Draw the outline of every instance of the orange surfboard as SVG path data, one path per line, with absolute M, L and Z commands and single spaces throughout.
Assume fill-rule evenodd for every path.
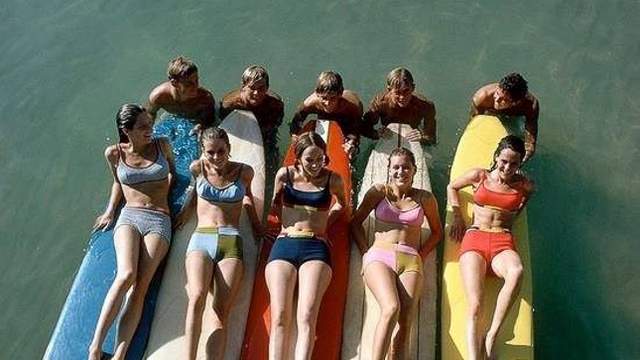
M 348 277 L 349 254 L 350 248 L 348 216 L 343 216 L 326 231 L 330 246 L 333 272 L 331 282 L 324 296 L 320 307 L 316 331 L 316 339 L 312 359 L 324 360 L 339 359 L 341 350 L 342 332 L 342 321 L 345 308 Z M 268 359 L 270 320 L 269 293 L 265 282 L 265 267 L 273 244 L 269 242 L 263 242 L 256 274 L 252 298 L 247 321 L 241 358 L 248 360 Z M 347 199 L 347 211 L 351 213 L 351 174 L 349 160 L 342 147 L 343 141 L 343 133 L 337 123 L 324 120 L 311 121 L 304 127 L 305 131 L 313 130 L 322 136 L 327 144 L 327 151 L 330 161 L 328 168 L 341 176 L 345 186 L 345 192 Z M 283 162 L 284 166 L 293 165 L 296 157 L 290 145 Z M 273 213 L 269 213 L 267 222 L 270 228 L 273 226 L 280 227 L 280 221 Z

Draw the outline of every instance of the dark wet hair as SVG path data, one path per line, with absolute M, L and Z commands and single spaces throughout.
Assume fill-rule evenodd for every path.
M 329 164 L 329 159 L 326 153 L 327 147 L 325 142 L 320 135 L 312 131 L 308 131 L 298 136 L 296 141 L 294 145 L 294 153 L 298 162 L 301 157 L 303 152 L 308 148 L 312 146 L 316 146 L 320 148 L 323 152 L 325 156 L 325 165 Z
M 387 75 L 386 82 L 387 89 L 400 89 L 404 87 L 415 88 L 414 80 L 412 75 L 410 71 L 403 67 L 399 67 L 394 69 Z
M 519 73 L 514 72 L 506 75 L 500 80 L 499 85 L 503 90 L 507 92 L 514 101 L 520 100 L 525 97 L 528 91 L 528 87 L 527 82 Z
M 200 123 L 194 127 L 194 129 L 197 135 L 198 142 L 202 148 L 205 141 L 223 140 L 230 150 L 230 141 L 227 132 L 223 129 L 215 126 L 209 127 L 203 127 Z
M 135 126 L 138 116 L 147 110 L 139 104 L 125 104 L 121 106 L 116 115 L 116 123 L 118 131 L 119 138 L 119 142 L 123 143 L 127 143 L 130 141 L 124 130 L 131 130 Z
M 417 170 L 417 165 L 416 161 L 415 156 L 409 149 L 402 147 L 398 147 L 393 150 L 390 155 L 388 161 L 388 169 L 390 168 L 391 160 L 392 157 L 397 156 L 404 156 L 408 157 L 414 168 L 415 169 Z
M 331 71 L 323 71 L 319 76 L 316 83 L 315 92 L 319 94 L 333 94 L 342 95 L 344 89 L 342 77 L 337 72 Z
M 526 152 L 523 140 L 515 135 L 508 135 L 501 139 L 494 153 L 493 158 L 493 162 L 490 170 L 494 170 L 497 166 L 496 159 L 504 149 L 509 149 L 519 154 L 521 162 L 524 157 Z

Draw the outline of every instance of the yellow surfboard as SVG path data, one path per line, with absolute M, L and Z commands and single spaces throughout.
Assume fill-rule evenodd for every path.
M 516 240 L 517 250 L 525 267 L 520 293 L 506 317 L 495 344 L 497 359 L 534 359 L 533 342 L 533 325 L 532 282 L 526 209 L 524 209 L 517 218 L 512 229 Z M 458 260 L 459 243 L 452 241 L 449 236 L 449 226 L 454 218 L 451 209 L 448 205 L 446 217 L 443 269 L 441 317 L 441 347 L 443 360 L 468 359 L 466 340 L 466 315 L 467 307 Z M 509 133 L 497 117 L 481 115 L 473 118 L 466 128 L 459 142 L 451 170 L 450 179 L 457 178 L 472 168 L 487 168 L 491 166 L 493 154 L 500 140 Z M 482 313 L 484 329 L 488 329 L 495 306 L 497 295 L 503 283 L 499 278 L 488 276 L 485 283 L 484 298 Z M 468 187 L 460 190 L 460 205 L 467 225 L 472 218 L 472 188 Z

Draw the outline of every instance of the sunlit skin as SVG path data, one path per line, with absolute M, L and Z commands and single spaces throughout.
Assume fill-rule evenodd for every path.
M 311 359 L 315 340 L 315 331 L 320 303 L 331 279 L 332 273 L 331 267 L 323 261 L 315 260 L 305 262 L 298 269 L 291 263 L 281 260 L 273 260 L 267 264 L 265 271 L 266 281 L 270 296 L 271 318 L 269 344 L 269 360 L 286 359 L 288 351 L 292 346 L 295 350 L 294 360 Z M 346 196 L 344 192 L 344 185 L 340 176 L 325 168 L 325 152 L 320 148 L 313 145 L 306 148 L 296 161 L 296 165 L 280 169 L 275 177 L 273 208 L 281 222 L 281 232 L 291 232 L 297 230 L 311 231 L 318 237 L 323 238 L 326 231 L 340 216 L 344 216 L 344 208 L 346 204 Z M 284 186 L 288 178 L 296 189 L 302 191 L 319 191 L 327 185 L 335 201 L 329 210 L 310 211 L 305 209 L 283 207 L 281 198 Z M 288 336 L 295 320 L 297 328 L 297 336 L 293 339 Z M 294 291 L 298 288 L 297 311 L 294 313 Z
M 203 312 L 207 296 L 211 288 L 215 288 L 213 301 L 214 317 L 213 331 L 207 341 L 207 359 L 223 359 L 227 340 L 227 320 L 240 286 L 243 274 L 243 262 L 236 258 L 227 258 L 215 263 L 205 253 L 194 251 L 188 253 L 185 260 L 185 266 L 187 278 L 187 291 L 189 299 L 185 324 L 185 345 L 188 359 L 196 359 L 198 344 L 201 333 Z M 201 147 L 201 157 L 190 165 L 190 169 L 194 178 L 201 176 L 203 168 L 206 174 L 206 181 L 218 188 L 223 188 L 240 179 L 246 189 L 244 200 L 238 203 L 215 203 L 195 196 L 192 189 L 190 200 L 184 211 L 176 217 L 176 227 L 180 228 L 190 218 L 194 202 L 197 206 L 197 228 L 229 226 L 238 228 L 242 208 L 246 209 L 253 226 L 256 242 L 262 235 L 262 228 L 255 210 L 251 188 L 253 169 L 240 163 L 229 161 L 230 148 L 222 138 L 212 140 L 204 140 Z
M 468 305 L 467 322 L 467 347 L 470 359 L 481 359 L 485 356 L 491 360 L 500 355 L 493 351 L 495 340 L 502 324 L 519 291 L 523 268 L 521 260 L 517 252 L 512 250 L 506 250 L 497 254 L 488 265 L 482 255 L 474 251 L 467 251 L 460 256 L 459 261 Z M 490 191 L 501 193 L 513 193 L 520 191 L 524 193 L 524 199 L 518 210 L 514 212 L 498 208 L 484 207 L 474 204 L 472 225 L 483 231 L 497 231 L 510 230 L 515 218 L 525 205 L 533 190 L 533 183 L 518 172 L 522 162 L 522 155 L 506 147 L 494 159 L 496 166 L 490 171 L 483 169 L 472 169 L 449 184 L 447 188 L 448 200 L 453 209 L 454 217 L 450 230 L 451 240 L 460 241 L 464 238 L 466 227 L 459 205 L 459 190 L 470 185 L 477 188 L 481 182 Z M 482 289 L 488 266 L 504 283 L 496 300 L 496 305 L 489 329 L 485 334 L 479 327 L 481 320 Z
M 146 111 L 139 114 L 132 129 L 123 129 L 130 142 L 109 146 L 104 152 L 113 176 L 111 194 L 106 211 L 96 219 L 94 230 L 102 230 L 108 228 L 115 220 L 115 212 L 123 199 L 127 207 L 149 209 L 169 214 L 168 195 L 175 170 L 171 146 L 164 140 L 157 140 L 159 146 L 155 145 L 152 136 L 153 119 Z M 124 359 L 139 321 L 148 287 L 158 266 L 168 251 L 169 244 L 156 233 L 150 233 L 141 238 L 139 233 L 131 226 L 125 225 L 117 228 L 114 234 L 114 242 L 117 264 L 116 276 L 105 298 L 89 350 L 88 359 L 93 360 L 101 359 L 101 348 L 109 328 L 120 311 L 126 294 L 130 293 L 128 299 L 124 305 L 116 339 L 116 344 L 113 359 Z M 159 150 L 169 163 L 169 175 L 166 179 L 129 185 L 121 184 L 115 174 L 121 160 L 131 167 L 142 168 L 150 166 L 160 155 Z
M 370 188 L 354 214 L 351 224 L 352 235 L 362 254 L 369 248 L 362 223 L 381 201 L 388 201 L 395 207 L 403 211 L 411 210 L 419 206 L 423 208 L 425 216 L 431 230 L 429 238 L 420 245 L 421 227 L 390 223 L 376 220 L 374 245 L 397 244 L 407 245 L 416 249 L 424 260 L 442 238 L 442 227 L 438 213 L 437 203 L 434 196 L 426 191 L 412 188 L 416 168 L 407 156 L 402 154 L 391 156 L 389 166 L 389 179 L 387 184 L 377 184 Z M 372 355 L 372 359 L 403 359 L 408 357 L 407 350 L 409 334 L 414 322 L 422 290 L 422 275 L 416 272 L 408 272 L 398 275 L 382 263 L 374 261 L 366 266 L 364 273 L 365 284 L 373 293 L 381 312 L 375 331 Z M 397 323 L 397 330 L 394 334 Z
M 162 109 L 169 113 L 191 119 L 204 125 L 212 124 L 214 117 L 215 100 L 212 93 L 205 88 L 200 86 L 198 73 L 194 72 L 185 78 L 181 79 L 170 79 L 154 88 L 150 93 L 147 108 L 154 120 L 158 111 Z
M 251 106 L 256 106 L 260 105 L 265 98 L 268 91 L 268 87 L 265 80 L 261 80 L 251 84 L 245 85 L 241 87 L 240 96 L 245 102 Z

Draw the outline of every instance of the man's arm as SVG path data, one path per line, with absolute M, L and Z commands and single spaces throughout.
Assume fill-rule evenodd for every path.
M 375 128 L 376 124 L 380 121 L 379 104 L 381 98 L 380 95 L 376 95 L 372 100 L 367 111 L 364 114 L 362 118 L 360 133 L 364 136 L 373 139 L 379 139 L 379 135 Z
M 200 105 L 201 109 L 198 115 L 198 119 L 201 124 L 205 126 L 211 126 L 216 123 L 215 108 L 215 99 L 212 93 L 208 90 L 204 90 L 206 94 L 204 95 Z
M 301 131 L 303 123 L 307 116 L 311 113 L 309 108 L 303 101 L 299 106 L 290 123 L 290 135 L 297 135 Z
M 154 121 L 155 121 L 158 112 L 162 107 L 162 100 L 161 102 L 162 94 L 162 90 L 161 85 L 152 90 L 149 96 L 148 101 L 145 107 L 147 111 L 151 116 Z
M 430 103 L 428 108 L 423 118 L 423 136 L 422 141 L 427 144 L 432 145 L 436 144 L 437 140 L 436 135 L 436 121 L 435 117 L 436 113 L 436 109 L 434 104 Z
M 526 153 L 523 160 L 525 161 L 531 158 L 535 151 L 537 139 L 538 127 L 539 107 L 538 100 L 534 97 L 532 101 L 532 106 L 529 112 L 525 116 L 525 132 L 524 136 L 525 148 Z

